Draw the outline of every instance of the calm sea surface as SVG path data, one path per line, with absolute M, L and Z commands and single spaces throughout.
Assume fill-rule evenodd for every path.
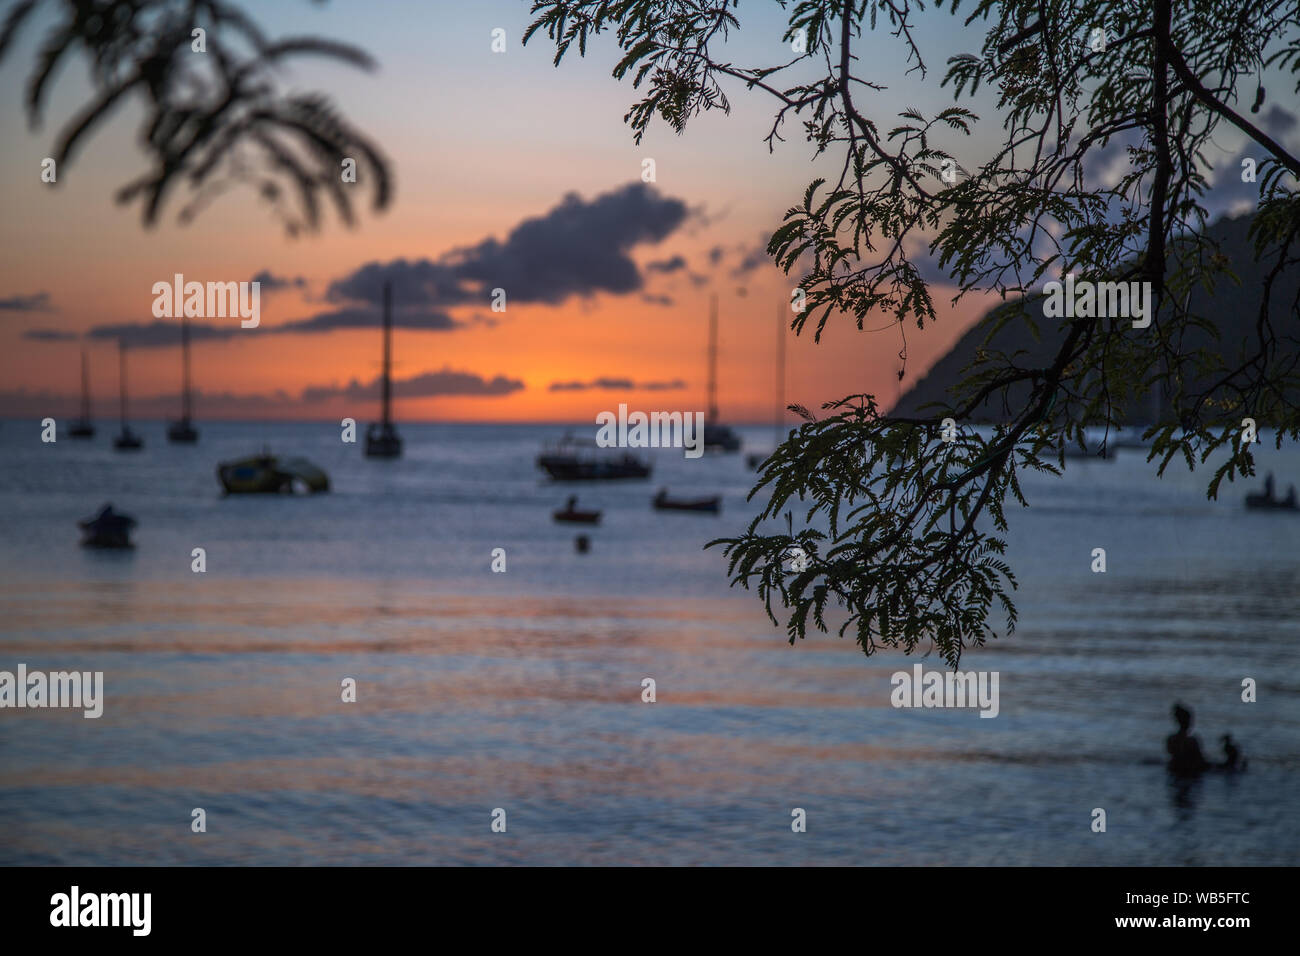
M 135 455 L 112 451 L 110 422 L 93 442 L 41 444 L 36 422 L 3 421 L 0 435 L 0 670 L 103 670 L 107 703 L 98 721 L 74 711 L 0 709 L 0 864 L 1297 864 L 1300 853 L 1300 516 L 1246 513 L 1240 484 L 1207 502 L 1202 479 L 1179 470 L 1158 481 L 1137 451 L 1109 463 L 1072 463 L 1065 478 L 1026 477 L 1031 508 L 1010 510 L 1021 625 L 1014 635 L 965 656 L 962 668 L 1000 672 L 1000 716 L 988 720 L 971 710 L 893 710 L 889 675 L 914 663 L 898 654 L 866 658 L 851 642 L 820 635 L 791 648 L 752 594 L 727 589 L 723 556 L 700 545 L 744 527 L 750 475 L 740 455 L 685 461 L 679 451 L 660 450 L 652 482 L 577 488 L 582 504 L 605 509 L 588 555 L 574 552 L 575 529 L 549 520 L 570 491 L 544 482 L 532 460 L 557 427 L 402 425 L 407 455 L 397 462 L 369 462 L 330 425 L 203 423 L 197 447 L 168 446 L 159 422 L 139 425 L 147 446 Z M 297 498 L 221 498 L 214 465 L 262 447 L 315 460 L 332 475 L 332 494 Z M 1230 730 L 1249 758 L 1249 771 L 1174 786 L 1160 762 L 1175 698 L 1192 705 L 1203 746 L 1218 758 L 1218 735 Z M 83 551 L 74 523 L 108 501 L 140 520 L 133 553 Z M 680 494 L 724 494 L 722 516 L 653 513 L 648 500 L 661 484 Z M 1259 467 L 1300 485 L 1300 453 L 1262 448 Z M 746 429 L 748 448 L 770 449 L 770 429 Z M 1092 548 L 1107 549 L 1107 574 L 1090 573 Z M 641 703 L 641 678 L 656 679 L 658 703 Z M 1242 678 L 1258 682 L 1258 703 L 1241 703 Z M 358 703 L 340 702 L 343 678 L 357 680 Z M 490 832 L 492 809 L 507 811 L 507 833 Z M 194 807 L 207 811 L 207 833 L 190 832 Z M 790 832 L 794 807 L 807 811 L 807 833 Z M 491 573 L 492 549 L 505 548 L 507 573 Z M 190 571 L 194 547 L 206 549 L 207 573 Z M 1107 811 L 1105 834 L 1089 829 L 1095 807 Z

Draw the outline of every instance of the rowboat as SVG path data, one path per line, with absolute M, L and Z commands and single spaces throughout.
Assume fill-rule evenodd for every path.
M 709 513 L 717 514 L 720 510 L 721 500 L 720 496 L 692 499 L 681 499 L 675 500 L 669 498 L 666 489 L 661 489 L 652 500 L 653 509 Z
M 553 519 L 558 522 L 565 523 L 588 524 L 598 524 L 601 518 L 602 512 L 598 510 L 594 511 L 583 511 L 576 508 L 577 496 L 571 496 L 567 501 L 564 509 L 553 512 Z

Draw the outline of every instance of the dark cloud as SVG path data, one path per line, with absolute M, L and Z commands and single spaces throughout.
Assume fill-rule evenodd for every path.
M 1294 130 L 1300 120 L 1292 113 L 1274 103 L 1259 119 L 1257 123 L 1274 140 L 1280 140 Z
M 447 314 L 447 308 L 473 303 L 488 306 L 495 288 L 505 289 L 507 303 L 533 302 L 555 304 L 573 296 L 588 296 L 601 292 L 624 295 L 641 291 L 645 280 L 629 253 L 638 245 L 658 243 L 680 227 L 689 215 L 683 201 L 665 197 L 644 183 L 634 183 L 587 201 L 571 193 L 545 215 L 520 222 L 503 241 L 494 238 L 451 251 L 438 258 L 369 263 L 329 285 L 325 298 L 335 306 L 333 310 L 275 325 L 263 324 L 257 331 L 265 334 L 322 333 L 342 329 L 379 327 L 383 284 L 392 283 L 395 327 L 429 331 L 448 331 L 465 325 Z M 120 340 L 133 347 L 161 347 L 179 344 L 179 323 L 174 320 L 104 325 L 89 330 L 90 338 Z M 189 324 L 194 342 L 225 340 L 244 331 L 237 322 L 219 325 L 200 321 Z M 302 277 L 281 278 L 264 269 L 253 278 L 265 287 L 306 284 Z M 679 255 L 663 261 L 660 272 L 684 268 L 686 262 Z
M 30 295 L 16 295 L 5 298 L 0 298 L 0 311 L 39 312 L 49 312 L 54 311 L 49 293 L 43 291 Z
M 325 332 L 346 328 L 379 328 L 382 324 L 382 314 L 372 306 L 344 308 L 302 319 L 267 327 L 267 332 L 282 333 L 309 332 Z M 444 331 L 459 327 L 460 323 L 441 311 L 420 309 L 395 309 L 393 311 L 393 327 L 398 328 L 439 331 Z
M 1203 170 L 1210 185 L 1199 201 L 1206 208 L 1208 221 L 1213 222 L 1222 216 L 1240 213 L 1254 207 L 1259 198 L 1259 183 L 1242 182 L 1243 160 L 1251 159 L 1261 166 L 1268 152 L 1248 138 L 1236 152 L 1215 161 L 1212 169 Z M 1136 131 L 1124 131 L 1110 139 L 1105 147 L 1092 147 L 1085 155 L 1082 163 L 1084 183 L 1087 188 L 1114 187 L 1132 168 L 1128 151 L 1142 142 L 1142 135 Z M 1293 135 L 1300 123 L 1295 114 L 1274 103 L 1259 116 L 1251 120 L 1272 138 L 1286 145 L 1288 136 Z M 1257 180 L 1262 178 L 1257 168 Z
M 302 410 L 302 405 L 337 400 L 371 401 L 379 399 L 379 383 L 378 379 L 366 385 L 354 380 L 346 386 L 308 386 L 298 397 L 280 389 L 267 393 L 193 392 L 194 407 L 199 415 L 207 418 L 280 416 Z M 394 392 L 397 398 L 415 398 L 451 395 L 485 397 L 508 395 L 525 387 L 522 381 L 501 375 L 486 379 L 473 373 L 442 370 L 394 382 Z M 19 390 L 0 390 L 0 414 L 18 417 L 71 416 L 79 410 L 79 395 Z M 131 397 L 132 417 L 145 420 L 173 417 L 181 406 L 181 395 L 169 394 Z M 110 405 L 103 397 L 93 405 Z
M 955 280 L 938 265 L 938 256 L 930 252 L 929 244 L 923 240 L 910 245 L 908 252 L 908 260 L 916 269 L 922 280 L 928 284 L 955 285 Z
M 143 348 L 176 346 L 180 344 L 180 324 L 178 320 L 158 320 L 151 322 L 111 324 L 93 327 L 86 334 L 89 339 L 119 341 L 127 347 Z M 257 334 L 252 330 L 245 330 L 240 327 L 238 318 L 226 320 L 234 324 L 216 325 L 191 321 L 189 327 L 191 340 L 195 342 L 225 340 L 238 333 Z
M 29 329 L 24 332 L 22 337 L 29 340 L 54 342 L 73 341 L 79 337 L 76 333 L 58 330 L 40 328 L 42 329 Z
M 1257 203 L 1264 172 L 1262 166 L 1269 152 L 1248 138 L 1236 153 L 1217 165 L 1211 178 L 1212 186 L 1203 201 L 1210 213 L 1211 222 L 1221 214 L 1233 214 L 1245 211 Z M 1296 128 L 1298 121 L 1296 116 L 1275 104 L 1253 122 L 1272 138 L 1285 146 L 1287 135 Z M 1243 182 L 1243 162 L 1249 159 L 1255 162 L 1256 183 Z
M 228 319 L 224 325 L 191 320 L 189 328 L 192 342 L 227 340 L 237 335 L 308 333 L 324 333 L 342 329 L 380 328 L 382 315 L 373 307 L 341 309 L 272 326 L 264 324 L 253 330 L 244 330 L 236 319 Z M 180 344 L 180 322 L 174 319 L 140 323 L 127 323 L 96 326 L 86 334 L 93 339 L 120 341 L 128 347 L 145 348 L 176 346 Z M 394 310 L 393 327 L 430 331 L 444 331 L 459 327 L 459 323 L 440 311 L 409 310 Z
M 653 381 L 637 383 L 628 378 L 602 377 L 588 382 L 571 381 L 567 382 L 552 382 L 547 389 L 552 392 L 597 390 L 614 391 L 626 391 L 639 390 L 656 391 L 681 390 L 687 386 L 682 380 L 676 379 L 669 381 Z
M 236 394 L 228 392 L 205 392 L 197 388 L 192 394 L 195 410 L 202 416 L 236 418 L 246 415 L 282 415 L 299 404 L 295 398 L 282 390 L 266 394 Z M 47 391 L 33 392 L 21 389 L 14 391 L 0 391 L 0 413 L 16 417 L 39 416 L 70 417 L 79 411 L 80 399 L 78 395 L 53 393 Z M 144 420 L 175 417 L 183 400 L 178 393 L 149 396 L 132 396 L 131 411 L 133 418 Z M 110 399 L 101 396 L 98 401 L 92 400 L 92 414 L 104 415 L 109 407 L 116 415 L 116 396 Z
M 646 271 L 666 274 L 670 274 L 680 270 L 686 268 L 687 263 L 684 257 L 680 255 L 675 255 L 668 259 L 649 262 L 646 267 Z
M 720 245 L 718 245 L 709 250 L 708 257 L 711 265 L 717 266 L 725 255 L 725 249 Z
M 523 381 L 498 375 L 489 380 L 473 373 L 445 369 L 438 372 L 423 373 L 408 379 L 401 379 L 393 381 L 393 393 L 396 398 L 418 398 L 442 396 L 498 397 L 525 389 Z M 367 384 L 354 379 L 345 386 L 310 386 L 302 392 L 302 401 L 312 403 L 342 398 L 352 401 L 377 400 L 380 396 L 381 378 L 377 377 Z
M 264 269 L 254 275 L 250 281 L 259 282 L 261 292 L 276 291 L 286 288 L 305 288 L 307 284 L 306 280 L 303 276 L 288 277 L 278 276 Z
M 1143 138 L 1139 132 L 1132 130 L 1124 130 L 1109 138 L 1104 145 L 1092 144 L 1082 158 L 1081 169 L 1084 183 L 1087 188 L 1113 187 L 1131 168 L 1129 149 L 1139 146 Z M 1079 141 L 1073 140 L 1070 145 L 1076 149 Z
M 756 245 L 742 250 L 741 261 L 732 269 L 732 277 L 738 277 L 746 275 L 751 272 L 766 264 L 773 264 L 773 260 L 767 253 L 767 238 L 761 236 Z
M 666 295 L 644 294 L 641 299 L 649 304 L 670 307 L 675 304 L 674 300 L 670 297 Z
M 626 294 L 642 290 L 643 277 L 629 253 L 637 245 L 660 242 L 683 224 L 689 213 L 681 200 L 665 197 L 644 183 L 634 183 L 587 201 L 571 193 L 545 215 L 523 221 L 502 241 L 491 237 L 471 247 L 455 249 L 434 260 L 427 259 L 372 262 L 330 285 L 326 298 L 333 302 L 378 303 L 385 280 L 392 283 L 394 302 L 430 308 L 445 308 L 470 303 L 489 303 L 494 288 L 505 289 L 508 302 L 556 304 L 572 296 L 589 296 L 597 293 Z

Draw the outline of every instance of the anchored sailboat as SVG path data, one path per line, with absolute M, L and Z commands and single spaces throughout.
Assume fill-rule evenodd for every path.
M 382 386 L 382 423 L 369 425 L 366 438 L 365 455 L 369 457 L 392 458 L 400 457 L 402 450 L 402 441 L 391 422 L 391 284 L 386 282 L 383 291 L 383 363 Z
M 788 330 L 785 321 L 785 307 L 782 303 L 777 310 L 776 362 L 774 424 L 774 450 L 788 438 L 789 430 L 785 424 L 785 336 Z M 749 469 L 756 469 L 767 457 L 760 453 L 750 453 L 746 459 Z
M 198 438 L 198 433 L 191 423 L 190 341 L 187 318 L 182 317 L 182 358 L 183 372 L 182 395 L 182 419 L 170 424 L 167 434 L 169 441 L 175 443 L 195 443 Z
M 709 329 L 708 372 L 708 407 L 703 436 L 703 445 L 705 450 L 729 452 L 738 452 L 741 447 L 741 439 L 730 427 L 719 423 L 716 396 L 717 334 L 717 299 L 716 294 L 711 297 Z
M 114 442 L 115 448 L 119 450 L 139 450 L 143 444 L 142 439 L 132 431 L 127 423 L 126 357 L 126 346 L 119 338 L 119 369 L 121 430 Z
M 81 407 L 80 418 L 70 425 L 69 433 L 72 438 L 93 438 L 95 434 L 95 428 L 90 419 L 89 400 L 88 367 L 88 359 L 86 350 L 83 346 L 81 358 Z

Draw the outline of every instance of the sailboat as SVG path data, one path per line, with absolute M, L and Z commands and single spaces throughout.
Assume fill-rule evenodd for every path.
M 182 416 L 180 420 L 170 424 L 167 433 L 168 441 L 175 443 L 196 443 L 199 434 L 191 422 L 190 344 L 187 318 L 182 317 L 181 331 L 183 376 L 182 391 Z
M 114 441 L 115 448 L 119 450 L 139 450 L 143 444 L 142 439 L 132 431 L 127 424 L 126 361 L 126 346 L 119 338 L 119 366 L 121 431 Z
M 393 458 L 400 457 L 402 450 L 402 441 L 391 422 L 391 284 L 386 282 L 383 291 L 383 362 L 382 385 L 382 423 L 369 425 L 366 437 L 365 452 L 366 457 Z
M 785 323 L 785 307 L 782 303 L 777 309 L 776 366 L 774 422 L 774 450 L 782 444 L 789 435 L 784 421 L 785 411 L 785 337 L 787 330 Z M 758 468 L 767 457 L 759 453 L 750 453 L 745 460 L 751 470 Z
M 80 417 L 69 427 L 69 433 L 72 438 L 85 439 L 93 438 L 95 434 L 95 428 L 90 419 L 89 406 L 88 361 L 86 350 L 83 346 L 81 358 L 81 410 Z
M 741 447 L 741 439 L 730 427 L 719 423 L 716 396 L 717 334 L 717 298 L 715 293 L 711 299 L 709 329 L 708 407 L 703 436 L 703 447 L 707 451 L 738 452 Z

